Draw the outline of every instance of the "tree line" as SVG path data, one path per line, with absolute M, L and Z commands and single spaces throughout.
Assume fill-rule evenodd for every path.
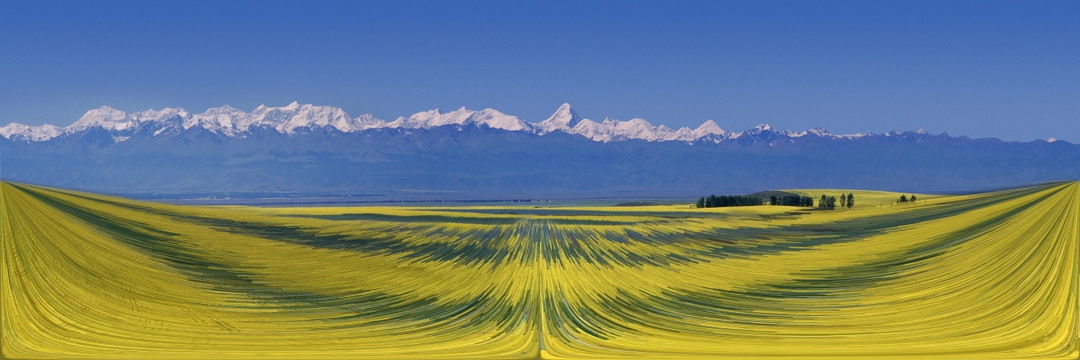
M 726 195 L 710 195 L 707 197 L 702 197 L 697 200 L 696 208 L 728 207 L 733 206 L 749 206 L 764 205 L 764 199 L 754 196 Z M 815 207 L 815 201 L 811 196 L 789 195 L 771 195 L 769 199 L 769 204 L 773 205 L 807 207 Z M 842 194 L 839 197 L 839 202 L 836 197 L 823 195 L 817 203 L 818 209 L 835 209 L 838 202 L 841 208 L 845 207 L 850 208 L 855 204 L 854 194 L 850 193 L 846 195 Z
M 788 195 L 778 196 L 774 195 L 770 196 L 770 204 L 775 205 L 791 206 L 808 207 L 813 207 L 814 199 L 808 196 L 801 196 L 792 194 L 794 195 Z
M 711 196 L 699 198 L 696 204 L 696 208 L 728 207 L 733 206 L 748 206 L 763 205 L 763 201 L 761 198 L 749 196 L 729 195 L 723 195 L 719 196 L 715 195 L 709 195 Z
M 836 208 L 837 204 L 837 198 L 833 196 L 827 196 L 823 194 L 820 198 L 818 208 L 831 210 Z M 854 203 L 854 197 L 852 193 L 846 194 L 848 195 L 841 194 L 839 198 L 839 205 L 841 208 L 845 207 L 849 208 L 853 207 Z

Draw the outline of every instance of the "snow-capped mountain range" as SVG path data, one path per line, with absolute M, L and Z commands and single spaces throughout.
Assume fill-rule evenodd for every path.
M 225 105 L 198 113 L 172 108 L 129 113 L 104 106 L 90 111 L 69 126 L 8 124 L 0 129 L 0 180 L 126 194 L 166 194 L 161 196 L 265 196 L 327 194 L 357 194 L 368 200 L 610 197 L 647 196 L 699 196 L 713 192 L 746 193 L 771 189 L 804 188 L 876 188 L 918 191 L 962 191 L 1007 187 L 1061 179 L 1080 179 L 1080 146 L 1063 141 L 1013 142 L 929 134 L 922 130 L 873 134 L 835 135 L 821 129 L 782 132 L 764 124 L 745 131 L 727 131 L 711 120 L 693 128 L 674 129 L 640 119 L 591 121 L 564 103 L 550 117 L 535 123 L 491 109 L 442 111 L 434 109 L 387 121 L 366 114 L 354 117 L 335 107 L 294 103 L 280 107 L 260 106 L 248 112 Z
M 354 118 L 339 107 L 294 103 L 281 107 L 270 107 L 262 105 L 247 113 L 227 105 L 193 115 L 180 107 L 129 113 L 105 106 L 87 112 L 71 125 L 62 128 L 51 124 L 36 126 L 13 123 L 0 127 L 0 136 L 11 140 L 39 142 L 93 128 L 99 128 L 118 134 L 114 138 L 118 141 L 126 140 L 133 133 L 149 133 L 155 136 L 175 134 L 194 128 L 200 128 L 230 137 L 244 137 L 254 129 L 269 129 L 284 134 L 292 134 L 306 130 L 328 128 L 347 133 L 384 128 L 411 129 L 430 129 L 443 126 L 473 126 L 543 135 L 558 132 L 579 135 L 598 142 L 641 140 L 653 142 L 678 141 L 686 142 L 707 141 L 718 143 L 750 135 L 766 135 L 791 138 L 810 136 L 842 138 L 857 138 L 874 134 L 835 135 L 819 128 L 803 131 L 776 131 L 766 124 L 741 132 L 726 131 L 711 119 L 694 129 L 686 127 L 672 129 L 664 125 L 655 126 L 644 119 L 636 118 L 625 121 L 607 118 L 600 122 L 579 116 L 569 104 L 563 104 L 548 118 L 538 123 L 532 123 L 494 109 L 470 110 L 463 107 L 447 113 L 434 109 L 387 121 L 366 113 Z

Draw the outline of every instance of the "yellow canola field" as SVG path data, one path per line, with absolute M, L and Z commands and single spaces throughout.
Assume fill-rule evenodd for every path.
M 607 207 L 305 207 L 182 206 L 147 202 L 4 182 L 0 186 L 3 266 L 0 349 L 5 358 L 177 358 L 454 358 L 774 358 L 778 356 L 829 358 L 1077 358 L 1080 321 L 1080 183 L 1059 183 L 965 196 L 920 196 L 918 203 L 894 204 L 896 193 L 855 191 L 856 207 L 831 212 L 782 206 L 694 209 L 683 206 Z M 812 196 L 839 194 L 842 190 L 793 190 Z

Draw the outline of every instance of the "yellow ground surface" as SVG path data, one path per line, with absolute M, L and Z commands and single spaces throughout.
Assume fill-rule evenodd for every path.
M 2 245 L 2 355 L 9 358 L 497 358 L 741 358 L 770 357 L 1077 358 L 1080 321 L 1080 183 L 1062 183 L 965 196 L 920 196 L 918 204 L 892 204 L 898 193 L 858 191 L 854 209 L 816 211 L 782 206 L 694 209 L 683 206 L 615 207 L 336 207 L 302 208 L 207 207 L 166 205 L 3 182 L 0 186 Z M 816 197 L 841 190 L 795 190 Z

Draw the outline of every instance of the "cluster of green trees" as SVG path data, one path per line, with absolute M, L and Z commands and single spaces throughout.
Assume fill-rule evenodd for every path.
M 711 195 L 707 197 L 702 197 L 697 200 L 696 207 L 701 208 L 738 206 L 747 206 L 764 205 L 763 199 L 753 196 L 723 195 L 719 196 L 715 195 Z M 783 196 L 771 195 L 769 203 L 773 205 L 809 207 L 814 207 L 815 202 L 812 197 L 792 194 Z M 835 209 L 837 206 L 837 197 L 822 195 L 817 206 L 820 209 Z M 839 207 L 852 208 L 855 202 L 853 193 L 846 194 L 848 195 L 841 194 L 839 198 Z M 900 201 L 908 201 L 906 197 L 902 196 Z M 913 195 L 911 201 L 915 201 Z
M 832 210 L 836 208 L 837 204 L 837 198 L 833 196 L 827 196 L 823 194 L 820 199 L 818 205 L 818 209 L 825 209 Z M 852 193 L 846 194 L 848 195 L 841 194 L 839 198 L 840 208 L 846 207 L 851 208 L 854 204 L 854 197 Z
M 851 208 L 854 204 L 854 197 L 852 193 L 850 193 L 845 197 L 842 193 L 840 199 L 840 203 L 841 207 L 846 207 Z
M 791 195 L 787 195 L 781 196 L 771 195 L 770 198 L 770 204 L 775 205 L 792 206 L 809 207 L 813 207 L 813 198 L 807 196 Z
M 819 201 L 818 206 L 819 209 L 835 209 L 836 201 L 836 197 L 830 196 L 822 195 Z
M 916 195 L 912 194 L 910 198 L 910 199 L 904 195 L 901 195 L 898 201 L 901 202 L 907 202 L 911 201 L 912 202 L 916 201 L 917 198 Z
M 699 198 L 696 205 L 697 208 L 725 207 L 734 206 L 745 206 L 764 205 L 761 198 L 749 196 L 727 195 L 715 196 L 717 195 L 709 195 L 711 196 Z

